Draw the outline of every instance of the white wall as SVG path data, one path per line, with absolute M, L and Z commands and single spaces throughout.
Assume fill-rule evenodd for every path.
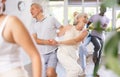
M 9 14 L 10 15 L 14 15 L 20 18 L 28 29 L 29 25 L 30 27 L 31 19 L 30 11 L 29 8 L 30 10 L 30 5 L 32 1 L 30 0 L 13 0 L 15 1 L 11 0 L 7 0 L 6 3 L 6 9 L 5 13 Z M 19 11 L 18 8 L 18 2 L 20 1 L 24 1 L 25 5 L 24 10 L 23 11 Z

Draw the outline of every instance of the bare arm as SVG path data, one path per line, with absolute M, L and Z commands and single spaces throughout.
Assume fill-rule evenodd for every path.
M 104 24 L 102 28 L 104 30 L 106 30 L 107 24 Z
M 46 40 L 37 38 L 37 34 L 33 34 L 33 37 L 37 44 L 44 45 L 56 45 L 57 43 L 54 39 L 50 39 Z
M 74 45 L 80 42 L 86 37 L 88 33 L 87 29 L 86 29 L 84 30 L 83 30 L 81 34 L 79 36 L 72 39 L 67 40 L 63 41 L 59 41 L 58 44 L 70 45 Z
M 49 45 L 49 41 L 47 40 L 37 38 L 37 34 L 33 34 L 33 37 L 37 44 L 44 45 Z
M 14 17 L 11 16 L 9 19 L 9 21 L 7 23 L 9 29 L 8 32 L 9 30 L 11 34 L 9 35 L 11 35 L 10 40 L 15 43 L 21 46 L 26 52 L 29 56 L 32 62 L 33 77 L 41 77 L 42 71 L 41 72 L 42 68 L 42 65 L 40 56 L 37 49 L 36 48 L 33 42 L 32 41 L 32 40 L 28 32 L 24 26 L 23 24 L 18 18 Z

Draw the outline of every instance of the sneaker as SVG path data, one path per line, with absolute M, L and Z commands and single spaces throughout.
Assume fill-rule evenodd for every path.
M 85 77 L 85 75 L 86 77 L 85 72 L 82 72 L 78 77 Z

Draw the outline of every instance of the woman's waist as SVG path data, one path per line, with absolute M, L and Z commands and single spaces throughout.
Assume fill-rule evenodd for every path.
M 77 50 L 79 45 L 59 45 L 58 49 L 59 48 L 69 49 L 68 50 L 70 49 Z
M 56 52 L 64 54 L 67 53 L 65 54 L 73 53 L 77 53 L 75 52 L 79 49 L 75 46 L 59 46 L 58 49 L 58 51 Z

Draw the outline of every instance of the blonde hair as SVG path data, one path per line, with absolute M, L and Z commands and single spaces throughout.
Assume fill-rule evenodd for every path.
M 80 13 L 76 15 L 74 19 L 74 23 L 72 24 L 77 25 L 78 23 L 78 18 L 85 16 L 87 16 L 87 14 L 85 13 Z
M 77 14 L 78 14 L 80 13 L 76 11 L 73 13 L 74 18 Z

